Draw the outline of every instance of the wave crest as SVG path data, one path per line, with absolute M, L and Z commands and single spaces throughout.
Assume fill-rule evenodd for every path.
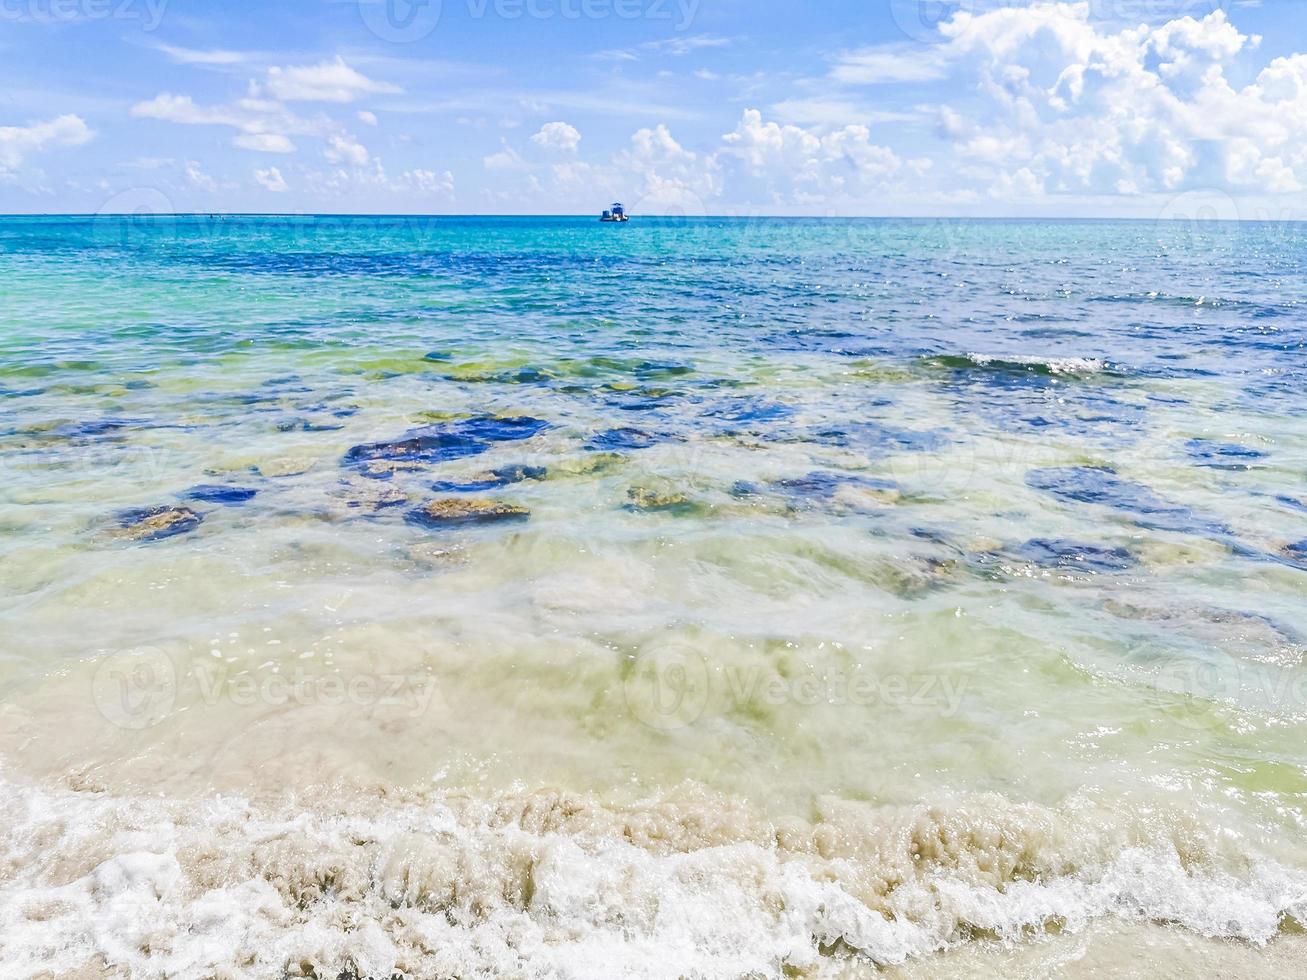
M 986 796 L 897 809 L 825 800 L 812 820 L 768 821 L 741 803 L 688 791 L 625 807 L 555 791 L 480 798 L 455 794 L 340 798 L 307 811 L 302 803 L 260 810 L 233 798 L 190 803 L 48 791 L 4 783 L 0 795 L 14 819 L 4 833 L 8 872 L 0 888 L 0 911 L 12 969 L 64 973 L 105 964 L 143 976 L 217 972 L 322 976 L 349 970 L 362 977 L 507 974 L 560 977 L 780 976 L 788 970 L 821 972 L 851 958 L 891 965 L 979 939 L 1012 941 L 1047 931 L 1074 930 L 1104 916 L 1175 923 L 1202 934 L 1268 943 L 1288 920 L 1303 921 L 1307 876 L 1241 850 L 1230 838 L 1173 809 L 1094 806 L 1083 800 L 1050 809 Z

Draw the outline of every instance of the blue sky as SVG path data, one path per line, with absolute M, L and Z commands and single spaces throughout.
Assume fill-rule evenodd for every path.
M 1299 0 L 1108 0 L 835 0 L 807 5 L 771 0 L 338 0 L 198 2 L 194 0 L 0 0 L 0 212 L 215 211 L 411 213 L 591 213 L 618 197 L 638 214 L 1186 215 L 1196 210 L 1222 217 L 1307 217 L 1307 28 Z

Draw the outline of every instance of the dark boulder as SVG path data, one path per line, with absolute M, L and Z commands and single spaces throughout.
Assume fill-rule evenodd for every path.
M 454 527 L 526 520 L 531 513 L 527 508 L 498 501 L 470 498 L 445 498 L 426 503 L 407 514 L 408 522 L 431 529 L 440 530 Z
M 160 506 L 158 507 L 127 510 L 117 515 L 118 528 L 114 532 L 115 537 L 137 542 L 155 541 L 187 533 L 196 529 L 203 521 L 203 516 L 186 507 Z
M 255 497 L 257 493 L 256 489 L 234 486 L 202 484 L 190 488 L 184 495 L 186 499 L 210 503 L 233 505 L 244 503 Z

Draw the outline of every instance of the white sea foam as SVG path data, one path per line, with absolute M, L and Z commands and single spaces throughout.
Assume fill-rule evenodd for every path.
M 1100 917 L 1173 922 L 1197 933 L 1265 944 L 1307 911 L 1307 876 L 1241 850 L 1231 838 L 1177 813 L 1071 803 L 1051 810 L 982 796 L 940 805 L 889 809 L 828 802 L 815 822 L 766 823 L 740 804 L 686 794 L 622 808 L 551 792 L 478 799 L 459 796 L 339 799 L 328 805 L 259 810 L 235 798 L 193 803 L 36 789 L 5 782 L 4 875 L 0 883 L 0 942 L 9 975 L 126 969 L 133 976 L 334 976 L 342 970 L 373 977 L 503 975 L 576 978 L 781 976 L 786 969 L 822 974 L 853 957 L 890 965 L 978 939 L 1015 941 L 1051 928 L 1075 930 Z
M 979 367 L 987 367 L 996 365 L 1042 369 L 1051 374 L 1085 376 L 1103 373 L 1108 367 L 1107 362 L 1099 358 L 1081 357 L 1048 357 L 1013 355 L 1002 356 L 970 353 L 965 357 Z

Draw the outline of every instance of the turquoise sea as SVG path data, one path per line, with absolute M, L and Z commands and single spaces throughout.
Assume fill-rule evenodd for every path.
M 0 953 L 9 976 L 702 977 L 1302 975 L 1307 919 L 1307 227 L 1289 224 L 841 220 L 352 217 L 0 217 L 0 846 Z

